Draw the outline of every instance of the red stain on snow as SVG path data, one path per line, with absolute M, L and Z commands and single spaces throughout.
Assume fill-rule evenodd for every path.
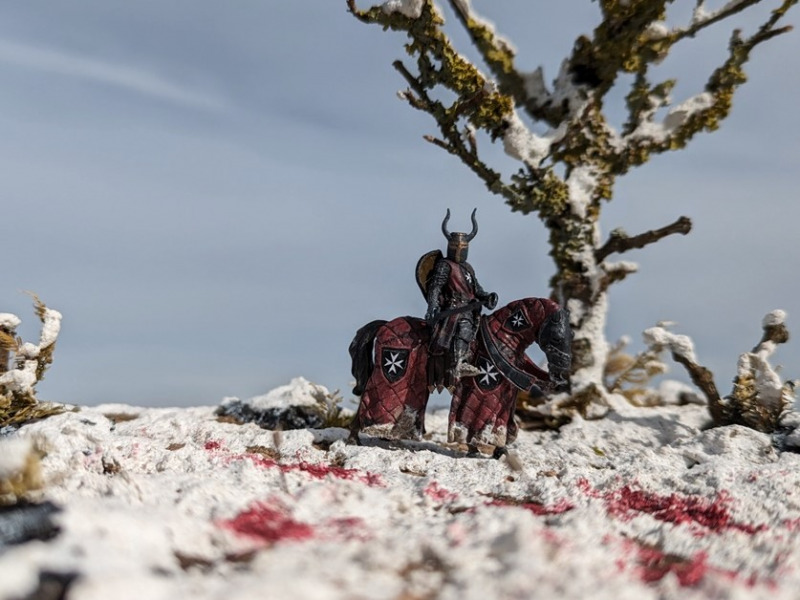
M 368 538 L 366 528 L 362 519 L 355 517 L 335 518 L 315 525 L 295 520 L 286 506 L 278 500 L 272 499 L 264 502 L 256 502 L 233 518 L 219 523 L 223 527 L 237 534 L 268 544 L 286 541 L 301 542 L 315 537 L 324 539 L 343 540 L 357 539 L 362 541 Z
M 332 519 L 324 523 L 323 531 L 326 536 L 330 536 L 338 539 L 366 541 L 369 537 L 365 523 L 362 519 L 355 517 L 340 518 Z
M 754 525 L 737 522 L 732 517 L 728 508 L 731 500 L 730 495 L 725 491 L 719 492 L 713 500 L 700 496 L 692 496 L 677 494 L 662 495 L 626 485 L 614 491 L 601 492 L 591 487 L 587 480 L 583 479 L 577 482 L 578 488 L 590 497 L 604 499 L 608 514 L 627 520 L 633 517 L 635 513 L 649 514 L 658 520 L 678 525 L 697 525 L 716 533 L 733 529 L 752 535 L 767 529 L 767 525 Z M 703 532 L 697 531 L 695 535 L 702 536 Z
M 708 554 L 703 551 L 698 551 L 688 558 L 672 554 L 668 554 L 657 548 L 634 541 L 628 540 L 622 540 L 628 556 L 617 560 L 617 566 L 623 571 L 627 569 L 631 558 L 630 554 L 633 553 L 633 569 L 637 576 L 645 583 L 654 583 L 660 581 L 671 572 L 682 587 L 693 587 L 701 583 L 707 575 L 713 575 L 731 581 L 748 588 L 752 588 L 761 584 L 770 589 L 775 589 L 776 585 L 774 581 L 760 581 L 755 574 L 745 577 L 737 572 L 716 567 L 708 563 Z
M 791 532 L 795 532 L 800 531 L 800 518 L 796 518 L 792 519 L 786 519 L 782 521 L 782 525 Z
M 640 546 L 637 552 L 637 568 L 641 579 L 646 583 L 661 581 L 668 573 L 673 573 L 682 587 L 691 587 L 699 584 L 708 572 L 707 556 L 705 552 L 698 552 L 688 559 L 666 554 L 658 549 Z
M 734 521 L 728 509 L 730 498 L 726 492 L 721 492 L 712 500 L 697 496 L 684 496 L 674 493 L 667 496 L 624 486 L 615 492 L 608 493 L 604 496 L 609 514 L 628 518 L 636 512 L 649 514 L 658 520 L 678 525 L 683 524 L 697 524 L 714 532 L 735 529 L 751 535 L 766 529 L 765 525 L 755 526 Z
M 270 544 L 285 540 L 298 541 L 309 539 L 314 536 L 314 529 L 310 525 L 294 520 L 289 514 L 285 507 L 278 503 L 271 504 L 258 502 L 232 519 L 222 523 L 223 527 L 231 530 L 238 534 L 259 540 Z
M 305 461 L 293 464 L 282 464 L 278 465 L 282 472 L 300 471 L 306 473 L 316 479 L 323 479 L 330 475 L 337 479 L 352 480 L 357 480 L 371 486 L 382 486 L 384 485 L 380 475 L 369 472 L 362 472 L 354 469 L 350 469 L 318 463 L 309 463 Z
M 496 498 L 486 504 L 492 506 L 516 506 L 528 510 L 537 516 L 541 516 L 561 514 L 570 511 L 576 507 L 566 499 L 559 500 L 556 504 L 549 506 L 540 503 L 530 502 L 521 502 L 510 499 L 502 498 Z
M 431 481 L 423 491 L 426 496 L 437 502 L 444 503 L 452 502 L 458 499 L 458 494 L 450 491 L 442 487 L 435 481 Z
M 342 467 L 319 463 L 311 463 L 304 461 L 291 464 L 284 464 L 257 453 L 233 453 L 224 457 L 227 463 L 237 460 L 247 459 L 257 466 L 268 469 L 277 468 L 283 473 L 296 472 L 303 472 L 315 479 L 325 479 L 328 475 L 338 479 L 359 481 L 370 486 L 384 487 L 385 485 L 379 474 L 364 472 L 354 469 L 347 469 Z M 210 440 L 205 443 L 204 448 L 210 452 L 216 452 L 224 450 L 224 446 L 220 441 Z

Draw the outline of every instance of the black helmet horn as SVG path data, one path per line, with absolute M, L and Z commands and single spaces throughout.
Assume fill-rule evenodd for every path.
M 477 208 L 474 208 L 471 215 L 472 230 L 467 236 L 467 241 L 471 241 L 474 238 L 478 231 L 478 226 L 476 218 L 476 214 Z
M 472 231 L 468 234 L 465 235 L 465 240 L 468 242 L 474 238 L 478 231 L 478 226 L 476 218 L 476 214 L 477 208 L 472 211 L 471 217 L 472 227 Z M 446 215 L 442 223 L 442 230 L 443 234 L 449 242 L 451 238 L 451 234 L 447 228 L 447 224 L 450 218 L 450 212 L 449 207 L 446 212 Z

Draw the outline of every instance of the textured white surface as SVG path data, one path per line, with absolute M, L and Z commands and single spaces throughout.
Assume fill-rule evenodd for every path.
M 420 17 L 424 4 L 424 0 L 389 0 L 381 5 L 383 10 L 388 13 L 399 12 L 407 17 L 416 19 Z
M 274 389 L 265 394 L 249 398 L 241 402 L 257 411 L 262 411 L 270 409 L 281 409 L 290 406 L 315 406 L 318 402 L 318 398 L 329 395 L 329 391 L 326 387 L 312 383 L 302 377 L 296 377 L 288 384 Z M 236 396 L 223 399 L 223 405 L 240 401 Z
M 11 313 L 0 313 L 0 328 L 3 328 L 7 330 L 13 330 L 21 324 L 21 320 L 15 315 Z
M 345 430 L 274 432 L 218 421 L 213 408 L 147 409 L 117 405 L 86 408 L 24 427 L 18 435 L 46 445 L 44 497 L 64 507 L 58 518 L 62 531 L 54 540 L 12 547 L 0 555 L 0 598 L 23 594 L 34 586 L 40 570 L 81 574 L 70 590 L 69 600 L 164 598 L 233 599 L 268 598 L 615 598 L 795 598 L 800 585 L 800 542 L 800 455 L 775 451 L 769 436 L 736 426 L 702 431 L 708 413 L 700 406 L 636 409 L 621 405 L 604 420 L 574 422 L 557 432 L 522 432 L 515 448 L 516 460 L 471 459 L 445 444 L 446 414 L 429 415 L 427 441 L 395 445 L 368 440 L 360 447 L 344 445 Z

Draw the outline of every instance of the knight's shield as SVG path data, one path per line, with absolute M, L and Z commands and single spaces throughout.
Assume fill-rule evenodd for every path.
M 514 332 L 520 331 L 530 326 L 530 324 L 521 309 L 511 314 L 504 323 L 504 329 Z
M 384 375 L 389 382 L 393 383 L 402 378 L 405 374 L 407 369 L 408 363 L 409 350 L 405 349 L 387 348 L 382 348 L 381 359 L 381 368 Z
M 476 365 L 480 373 L 474 377 L 478 387 L 485 391 L 489 391 L 497 387 L 502 380 L 502 375 L 488 357 L 481 355 L 478 358 Z

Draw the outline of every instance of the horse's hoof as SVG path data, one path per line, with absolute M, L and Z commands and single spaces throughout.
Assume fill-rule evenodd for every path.
M 481 458 L 483 455 L 476 446 L 470 445 L 468 445 L 468 451 L 466 455 L 469 458 Z
M 361 443 L 359 435 L 357 432 L 353 432 L 346 438 L 345 442 L 346 444 L 351 445 L 361 446 Z
M 506 447 L 501 447 L 497 446 L 499 447 L 495 447 L 494 452 L 493 450 L 492 458 L 497 459 L 499 459 L 498 460 L 504 456 L 508 456 L 508 451 Z

